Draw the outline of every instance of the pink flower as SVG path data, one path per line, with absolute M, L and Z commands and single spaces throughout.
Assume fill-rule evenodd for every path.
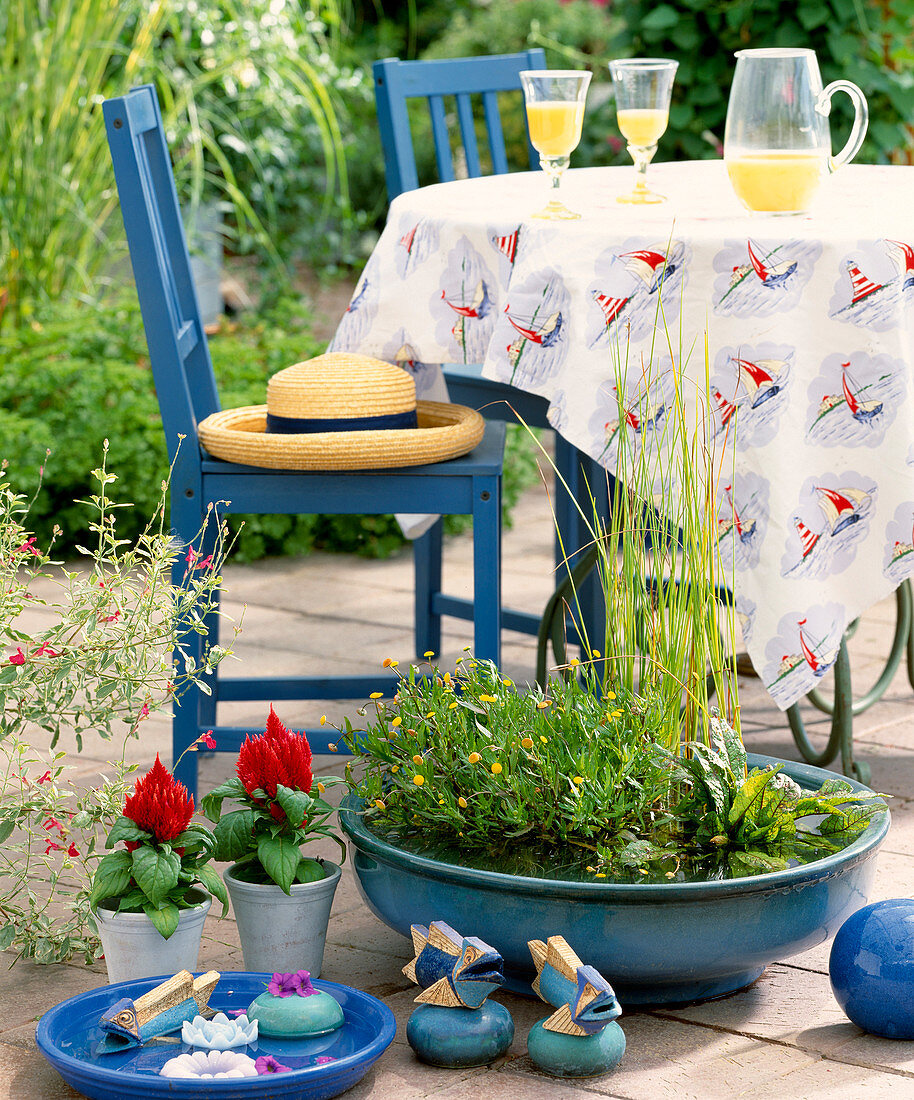
M 275 1073 L 291 1072 L 292 1067 L 286 1066 L 280 1063 L 271 1054 L 257 1058 L 255 1061 L 255 1065 L 258 1075 L 265 1075 Z
M 15 553 L 29 553 L 36 557 L 40 557 L 41 553 L 34 544 L 36 540 L 35 536 L 31 536 L 22 544 L 16 549 Z
M 202 735 L 200 739 L 207 749 L 213 750 L 217 747 L 215 738 L 213 736 L 213 731 L 209 730 L 208 732 Z
M 193 569 L 202 569 L 211 568 L 213 563 L 211 554 L 205 558 L 201 558 L 198 552 L 193 547 L 189 547 L 185 560 Z
M 36 781 L 38 784 L 42 784 L 47 783 L 52 781 L 52 778 L 50 770 L 48 770 Z
M 35 656 L 40 656 L 45 655 L 51 657 L 57 657 L 61 655 L 45 643 L 44 641 L 36 652 Z
M 274 973 L 272 979 L 268 985 L 268 992 L 273 996 L 284 998 L 294 995 L 303 996 L 309 996 L 317 993 L 310 980 L 310 973 L 306 970 L 300 970 L 293 973 Z
M 15 665 L 22 665 L 26 662 L 26 657 L 23 653 L 21 647 L 17 647 L 17 651 L 16 654 L 12 655 L 8 658 L 10 664 Z
M 144 703 L 141 709 L 140 715 L 141 719 L 147 717 L 150 713 L 148 704 Z
M 613 153 L 619 153 L 625 146 L 625 141 L 616 135 L 609 135 L 606 140 L 610 148 Z
M 71 843 L 67 850 L 67 855 L 71 857 L 79 857 L 79 852 L 75 845 L 75 843 Z
M 53 817 L 49 816 L 43 824 L 43 828 L 46 830 L 50 830 L 55 827 L 62 835 L 63 831 L 63 828 L 60 822 Z
M 49 840 L 46 842 L 45 855 L 49 855 L 51 851 L 63 851 L 64 849 L 61 845 Z
M 119 620 L 121 612 L 118 608 L 113 614 L 105 616 L 100 617 L 99 621 L 104 622 L 116 622 Z

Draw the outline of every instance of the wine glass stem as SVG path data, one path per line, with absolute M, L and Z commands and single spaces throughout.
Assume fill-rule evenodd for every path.
M 559 189 L 562 176 L 570 161 L 570 157 L 554 157 L 540 156 L 540 167 L 550 176 L 550 201 L 554 202 L 558 202 L 558 197 L 555 192 Z
M 637 146 L 629 144 L 627 149 L 634 162 L 636 174 L 635 192 L 647 192 L 646 177 L 647 169 L 657 149 L 657 145 L 643 146 Z

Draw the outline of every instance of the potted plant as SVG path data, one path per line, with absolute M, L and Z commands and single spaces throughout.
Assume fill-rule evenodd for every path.
M 330 909 L 341 874 L 340 866 L 328 860 L 302 856 L 302 844 L 320 837 L 335 839 L 345 859 L 345 846 L 327 822 L 335 810 L 321 796 L 328 786 L 346 781 L 331 776 L 317 783 L 317 794 L 313 794 L 312 753 L 305 734 L 287 730 L 271 708 L 264 733 L 247 737 L 238 752 L 236 774 L 202 798 L 201 810 L 214 823 L 215 859 L 234 862 L 223 872 L 238 927 L 245 967 L 250 971 L 294 972 L 305 968 L 314 978 L 320 975 Z M 226 798 L 242 805 L 223 815 L 222 805 Z
M 125 847 L 107 853 L 97 864 L 90 899 L 103 946 L 110 983 L 187 969 L 195 970 L 204 921 L 211 905 L 210 893 L 222 901 L 224 917 L 228 908 L 228 897 L 222 880 L 210 863 L 216 843 L 208 826 L 193 823 L 194 801 L 185 788 L 162 764 L 157 754 L 155 763 L 146 775 L 136 781 L 133 794 L 126 798 L 122 816 L 116 820 L 107 837 L 106 848 L 111 849 L 121 842 Z M 216 745 L 209 733 L 199 740 L 211 748 Z
M 605 455 L 615 477 L 609 530 L 592 527 L 607 608 L 606 638 L 585 644 L 585 661 L 568 661 L 544 687 L 521 690 L 491 665 L 465 656 L 453 672 L 409 667 L 391 703 L 376 696 L 356 726 L 347 721 L 341 730 L 356 760 L 348 773 L 353 791 L 341 808 L 341 824 L 354 851 L 353 871 L 375 914 L 406 936 L 411 924 L 443 919 L 455 927 L 471 927 L 485 913 L 485 938 L 503 955 L 508 984 L 521 988 L 533 977 L 526 941 L 560 934 L 571 944 L 588 944 L 589 959 L 628 1004 L 690 1002 L 731 992 L 756 979 L 768 963 L 826 940 L 867 897 L 877 848 L 889 828 L 884 803 L 864 787 L 821 770 L 746 754 L 739 732 L 733 588 L 722 543 L 733 524 L 715 490 L 727 466 L 706 429 L 701 401 L 688 403 L 676 369 L 652 377 L 646 366 L 631 385 L 618 375 L 616 413 L 605 425 Z M 694 427 L 687 409 L 698 407 Z
M 63 962 L 79 952 L 90 963 L 100 947 L 90 901 L 98 863 L 105 857 L 104 839 L 121 813 L 137 766 L 132 760 L 144 724 L 160 707 L 176 699 L 188 684 L 207 675 L 229 649 L 208 647 L 204 660 L 178 673 L 170 654 L 186 650 L 185 636 L 215 609 L 222 561 L 222 530 L 206 537 L 213 553 L 204 558 L 197 552 L 204 535 L 192 547 L 177 545 L 167 526 L 165 481 L 154 514 L 136 539 L 121 538 L 114 519 L 120 507 L 109 498 L 114 477 L 104 463 L 92 473 L 99 487 L 88 501 L 76 502 L 88 508 L 89 539 L 83 538 L 84 567 L 53 561 L 54 543 L 38 539 L 29 529 L 30 500 L 0 481 L 0 827 L 0 948 L 39 962 Z M 94 784 L 70 780 L 72 754 L 57 745 L 62 733 L 81 751 L 84 736 L 106 740 L 119 733 L 120 756 L 113 755 L 109 774 Z M 172 579 L 176 560 L 187 563 L 182 579 Z

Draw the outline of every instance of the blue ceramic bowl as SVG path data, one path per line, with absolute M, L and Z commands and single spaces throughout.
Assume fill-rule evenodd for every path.
M 840 852 L 813 863 L 778 872 L 724 881 L 652 884 L 623 884 L 543 880 L 468 868 L 405 852 L 378 838 L 364 826 L 360 799 L 350 794 L 342 806 L 340 820 L 351 846 L 352 864 L 361 893 L 374 915 L 407 938 L 412 924 L 442 919 L 466 935 L 478 935 L 503 954 L 508 988 L 529 993 L 534 974 L 527 941 L 561 934 L 586 963 L 595 966 L 612 984 L 623 1005 L 682 1004 L 727 995 L 757 980 L 768 963 L 805 951 L 830 938 L 850 915 L 866 903 L 875 870 L 875 855 L 891 824 L 888 812 L 878 816 L 855 842 Z M 796 763 L 750 754 L 749 768 L 781 763 L 785 773 L 806 789 L 817 789 L 835 773 Z M 846 780 L 857 792 L 869 789 L 852 780 Z
M 118 1100 L 184 1097 L 188 1100 L 328 1100 L 360 1081 L 393 1040 L 396 1026 L 392 1012 L 376 998 L 347 986 L 315 979 L 314 986 L 338 999 L 344 1011 L 344 1026 L 331 1034 L 304 1039 L 259 1039 L 254 1045 L 238 1049 L 254 1058 L 269 1054 L 291 1068 L 292 1072 L 237 1079 L 177 1079 L 158 1076 L 164 1062 L 191 1049 L 184 1044 L 151 1043 L 112 1054 L 97 1055 L 95 1049 L 102 1035 L 97 1025 L 100 1015 L 122 996 L 135 999 L 164 980 L 167 975 L 104 986 L 62 1002 L 43 1016 L 36 1029 L 36 1041 L 43 1055 L 73 1089 L 92 1100 Z M 225 1012 L 246 1008 L 265 988 L 272 975 L 248 972 L 223 974 L 210 999 L 211 1008 Z M 317 1056 L 328 1056 L 334 1060 L 316 1065 Z

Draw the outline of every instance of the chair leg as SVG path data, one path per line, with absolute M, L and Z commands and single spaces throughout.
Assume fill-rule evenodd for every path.
M 439 657 L 441 651 L 441 615 L 433 610 L 433 596 L 441 592 L 442 579 L 443 522 L 440 518 L 430 529 L 413 543 L 414 570 L 415 630 L 416 655 L 420 658 L 429 652 Z
M 501 633 L 501 482 L 497 476 L 474 478 L 473 541 L 474 569 L 474 655 L 478 658 L 491 660 L 499 667 L 501 659 L 500 645 Z

